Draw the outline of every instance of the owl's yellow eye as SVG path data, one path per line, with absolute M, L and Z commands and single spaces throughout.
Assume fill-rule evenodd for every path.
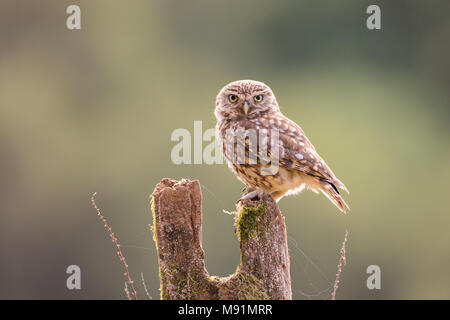
M 263 100 L 263 96 L 261 95 L 258 95 L 254 96 L 254 101 L 257 102 L 261 102 Z
M 230 102 L 235 103 L 238 99 L 239 98 L 235 95 L 232 94 L 228 96 L 228 98 Z

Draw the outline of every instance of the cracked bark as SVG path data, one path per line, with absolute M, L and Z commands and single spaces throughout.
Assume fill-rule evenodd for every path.
M 157 185 L 152 195 L 151 204 L 154 222 L 152 227 L 158 255 L 161 299 L 292 299 L 288 251 L 285 222 L 276 203 L 270 195 L 264 195 L 262 199 L 257 201 L 245 200 L 237 205 L 235 219 L 236 234 L 240 243 L 241 261 L 234 274 L 227 277 L 210 276 L 206 269 L 202 244 L 202 219 L 201 206 L 202 196 L 199 182 L 187 180 L 177 181 L 165 178 Z

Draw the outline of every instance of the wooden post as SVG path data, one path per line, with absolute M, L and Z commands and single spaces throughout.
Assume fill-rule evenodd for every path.
M 289 256 L 287 243 L 285 222 L 276 203 L 270 195 L 264 195 L 262 200 L 254 201 L 246 200 L 238 204 L 235 219 L 236 233 L 240 242 L 241 260 L 235 273 L 227 277 L 210 276 L 206 270 L 202 245 L 202 219 L 201 206 L 202 196 L 199 182 L 187 180 L 177 181 L 165 178 L 157 185 L 151 197 L 151 205 L 154 222 L 152 227 L 158 255 L 161 299 L 292 299 Z

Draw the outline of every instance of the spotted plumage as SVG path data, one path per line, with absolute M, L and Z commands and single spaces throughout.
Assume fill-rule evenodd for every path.
M 219 142 L 223 147 L 223 152 L 228 165 L 233 172 L 247 187 L 249 191 L 263 190 L 269 193 L 278 201 L 285 195 L 297 193 L 306 187 L 316 192 L 321 192 L 335 205 L 345 213 L 349 208 L 339 193 L 338 188 L 348 191 L 342 182 L 337 178 L 319 155 L 300 127 L 282 114 L 272 90 L 263 83 L 250 80 L 234 81 L 226 86 L 217 95 L 215 114 L 217 119 L 216 136 Z M 273 159 L 279 160 L 275 171 L 271 174 L 262 174 L 262 170 L 269 168 Z M 239 158 L 239 150 L 246 150 Z

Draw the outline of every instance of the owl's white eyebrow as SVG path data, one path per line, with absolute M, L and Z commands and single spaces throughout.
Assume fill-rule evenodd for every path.
M 255 89 L 254 92 L 257 93 L 264 93 L 267 91 L 263 88 L 259 89 Z

